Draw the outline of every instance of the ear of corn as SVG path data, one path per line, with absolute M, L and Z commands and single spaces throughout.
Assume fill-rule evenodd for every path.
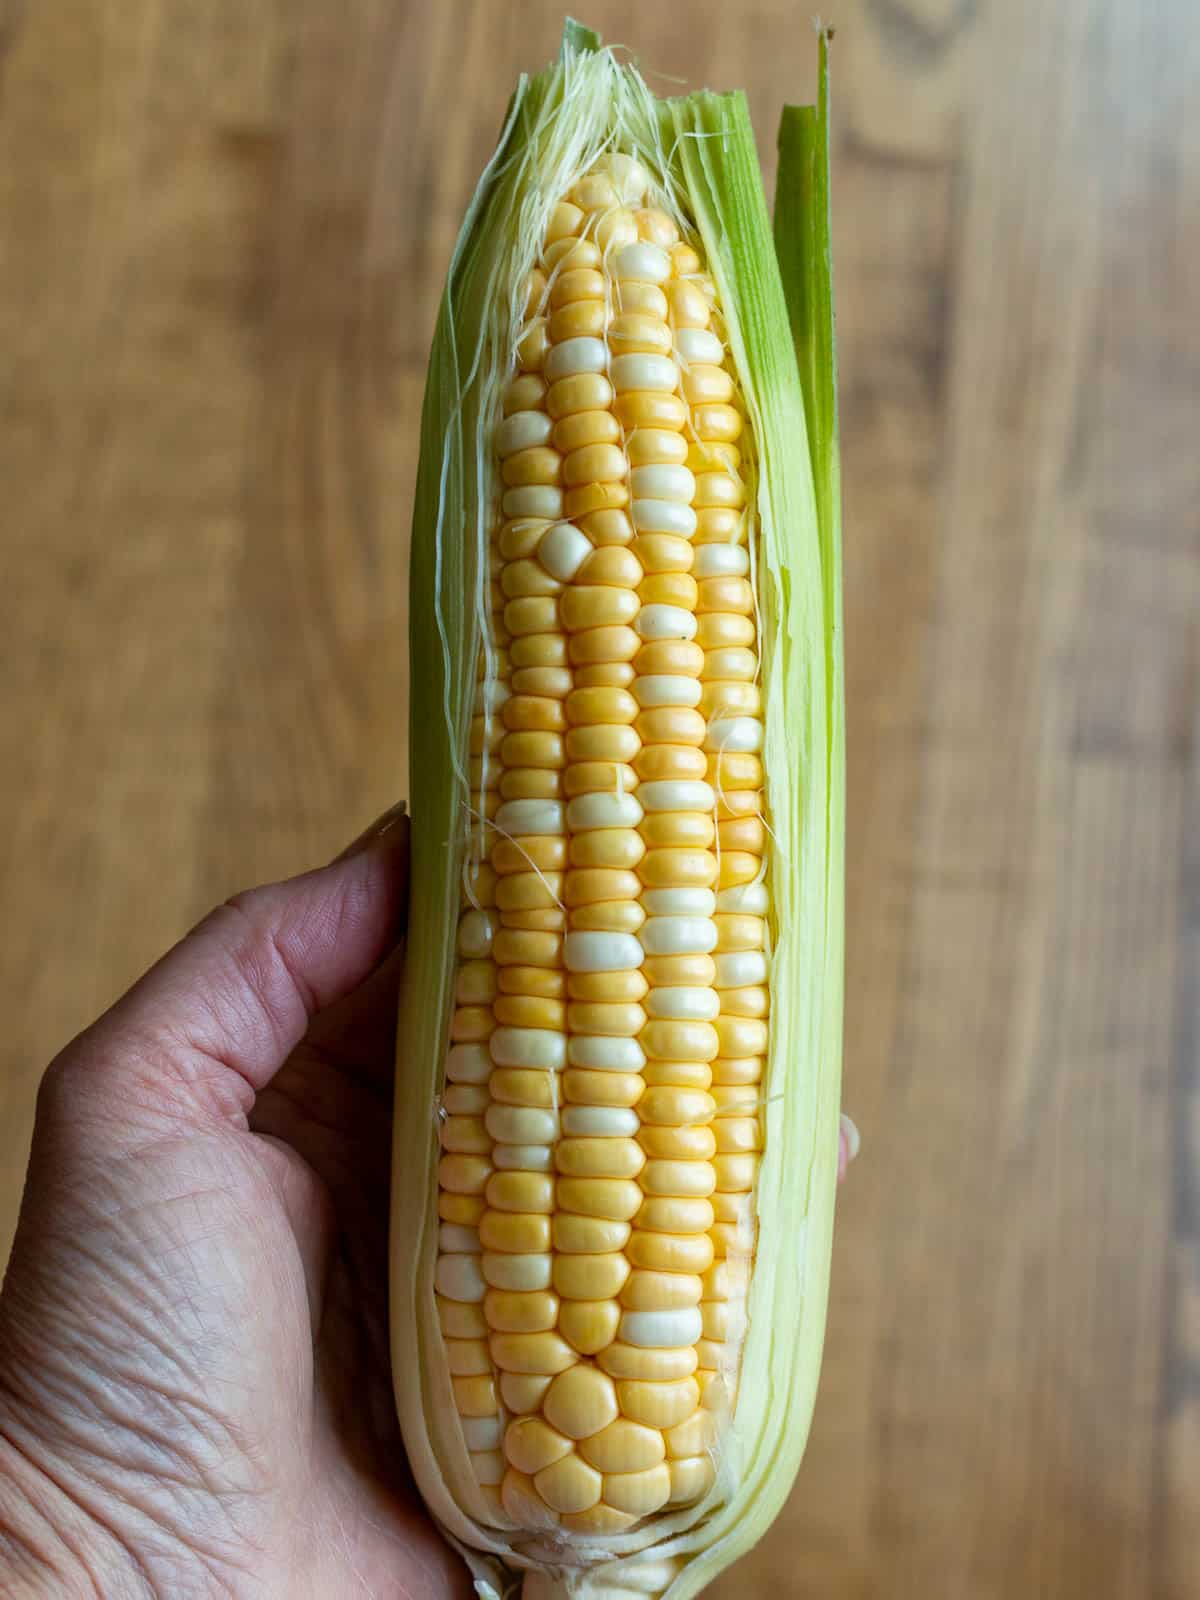
M 840 1051 L 843 786 L 838 493 L 828 234 L 824 40 L 820 105 L 785 115 L 773 245 L 744 98 L 705 92 L 661 103 L 585 29 L 569 23 L 559 62 L 519 88 L 455 249 L 429 367 L 411 561 L 413 902 L 398 1059 L 393 1207 L 393 1349 L 399 1414 L 412 1469 L 429 1507 L 487 1588 L 500 1595 L 522 1571 L 528 1592 L 693 1594 L 761 1534 L 786 1496 L 804 1447 L 820 1362 L 835 1182 Z

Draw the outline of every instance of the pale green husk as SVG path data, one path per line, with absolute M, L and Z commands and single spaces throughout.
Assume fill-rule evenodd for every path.
M 430 359 L 413 530 L 411 593 L 413 871 L 410 934 L 398 1051 L 392 1230 L 392 1337 L 397 1405 L 412 1470 L 431 1511 L 471 1562 L 480 1589 L 504 1593 L 525 1569 L 528 1595 L 600 1596 L 622 1588 L 690 1597 L 761 1536 L 786 1497 L 805 1448 L 824 1332 L 836 1176 L 841 1037 L 844 783 L 840 597 L 840 527 L 829 237 L 824 39 L 820 107 L 789 109 L 782 127 L 774 245 L 744 96 L 707 92 L 661 101 L 587 30 L 569 23 L 559 62 L 516 88 L 496 154 L 482 177 L 455 249 Z M 636 153 L 679 218 L 692 220 L 718 287 L 731 350 L 757 443 L 757 539 L 754 553 L 766 708 L 764 754 L 772 835 L 772 1009 L 765 1112 L 766 1141 L 757 1194 L 760 1228 L 736 1414 L 725 1437 L 717 1483 L 701 1505 L 650 1519 L 647 1527 L 589 1545 L 588 1560 L 488 1528 L 458 1425 L 435 1312 L 437 1114 L 452 997 L 461 872 L 471 825 L 465 751 L 488 593 L 483 565 L 495 471 L 488 441 L 515 344 L 519 289 L 553 205 L 603 149 Z

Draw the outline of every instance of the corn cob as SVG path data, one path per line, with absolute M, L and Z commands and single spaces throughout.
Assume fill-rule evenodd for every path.
M 807 416 L 740 100 L 709 95 L 659 106 L 637 75 L 570 26 L 561 61 L 520 93 L 459 245 L 431 363 L 414 534 L 414 617 L 434 613 L 443 716 L 414 719 L 414 747 L 430 737 L 429 761 L 414 760 L 414 926 L 434 930 L 409 969 L 408 1028 L 400 1043 L 397 1153 L 394 1322 L 400 1416 L 422 1492 L 487 1584 L 501 1592 L 505 1564 L 526 1569 L 529 1588 L 689 1593 L 736 1553 L 741 1523 L 768 1520 L 795 1466 L 766 1464 L 768 1413 L 787 1393 L 805 1429 L 819 1347 L 836 1132 L 837 882 L 840 854 L 835 444 L 813 430 L 833 382 L 830 347 Z M 791 305 L 803 368 L 813 309 L 799 289 Z M 800 1014 L 788 989 L 802 965 L 816 1019 Z M 781 1262 L 790 1218 L 814 1258 Z M 797 141 L 801 165 L 823 154 L 814 118 Z M 414 683 L 431 660 L 414 639 Z M 798 1103 L 773 1116 L 771 1090 Z

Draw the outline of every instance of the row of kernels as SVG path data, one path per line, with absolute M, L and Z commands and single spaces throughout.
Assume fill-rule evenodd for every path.
M 741 417 L 732 405 L 733 383 L 717 366 L 724 354 L 719 339 L 709 331 L 707 302 L 693 286 L 684 284 L 674 293 L 675 350 L 683 368 L 683 396 L 702 416 L 700 430 L 677 471 L 687 471 L 694 519 L 688 537 L 697 541 L 688 558 L 679 550 L 649 548 L 647 555 L 667 561 L 690 587 L 681 609 L 693 615 L 679 618 L 679 636 L 688 641 L 705 631 L 692 660 L 672 663 L 672 674 L 681 677 L 690 671 L 699 681 L 707 660 L 704 648 L 725 642 L 723 635 L 732 634 L 743 648 L 754 645 L 753 630 L 702 619 L 751 614 L 741 593 L 727 592 L 711 580 L 743 577 L 749 566 L 736 542 L 730 545 L 733 556 L 715 542 L 734 533 L 729 521 L 745 501 L 736 472 L 741 459 L 729 446 L 741 431 Z M 695 964 L 656 974 L 669 981 L 661 995 L 653 987 L 647 1002 L 656 1015 L 706 1024 L 719 1018 L 716 963 L 708 953 L 718 943 L 713 923 L 713 938 L 701 940 L 702 951 L 664 959 Z M 719 883 L 722 873 L 715 860 L 701 871 L 703 853 L 711 847 L 715 830 L 711 811 L 694 817 L 685 812 L 659 816 L 654 841 L 662 850 L 669 876 L 685 891 L 705 890 Z M 669 1087 L 674 1062 L 659 1063 L 665 1095 L 704 1095 L 704 1111 L 684 1101 L 672 1112 L 676 1118 L 712 1121 L 720 1105 L 707 1091 L 712 1082 L 711 1055 L 701 1051 L 702 1061 L 680 1064 L 682 1085 Z M 700 735 L 695 741 L 707 756 L 729 747 L 758 749 L 758 742 L 741 728 L 718 743 L 725 730 L 712 728 L 711 695 L 702 690 L 681 698 L 700 709 Z M 705 1181 L 681 1203 L 694 1211 L 696 1221 L 707 1225 L 709 1251 L 721 1240 L 717 1232 L 723 1206 L 715 1166 L 705 1163 Z M 698 1410 L 683 1424 L 682 1450 L 694 1445 L 694 1494 L 703 1493 L 711 1481 L 706 1414 Z M 663 1174 L 660 1188 L 692 1191 L 691 1169 L 687 1163 L 653 1163 L 643 1170 L 643 1188 L 648 1174 Z M 695 1348 L 702 1351 L 718 1325 L 718 1309 L 701 1301 Z M 676 1273 L 673 1299 L 700 1301 L 701 1276 Z M 704 776 L 721 778 L 723 766 L 704 761 Z M 677 725 L 671 736 L 687 746 L 682 726 Z M 713 1133 L 713 1155 L 718 1159 L 719 1140 Z M 757 668 L 749 648 L 751 674 Z M 715 903 L 695 909 L 715 910 Z
M 646 852 L 639 867 L 645 911 L 643 971 L 647 980 L 644 1091 L 637 1108 L 642 1125 L 641 1142 L 651 1155 L 638 1177 L 643 1196 L 627 1252 L 634 1268 L 622 1293 L 621 1345 L 694 1363 L 696 1342 L 703 1335 L 699 1272 L 710 1257 L 712 1149 L 688 1139 L 664 1149 L 661 1138 L 704 1132 L 713 1107 L 706 1094 L 708 1072 L 695 1030 L 716 1015 L 707 950 L 710 937 L 691 928 L 714 908 L 711 800 L 698 780 L 704 769 L 699 677 L 704 653 L 694 644 L 697 586 L 691 574 L 694 480 L 668 430 L 647 430 L 643 459 L 633 472 L 635 527 L 647 574 L 639 592 L 643 607 L 635 626 L 644 642 L 635 662 L 639 673 L 633 691 L 642 709 L 648 782 L 638 794 L 645 813 L 638 827 Z M 700 1393 L 688 1371 L 672 1377 L 661 1371 L 642 1380 L 640 1402 L 667 1433 L 663 1448 L 672 1456 L 668 1500 L 680 1504 L 703 1490 L 686 1448 Z
M 557 411 L 554 432 L 564 451 L 564 511 L 588 526 L 562 525 L 548 535 L 538 555 L 564 587 L 557 604 L 558 619 L 567 636 L 571 689 L 564 699 L 563 772 L 576 823 L 562 822 L 568 850 L 560 890 L 568 919 L 563 954 L 568 985 L 564 1025 L 573 1034 L 631 1043 L 640 1025 L 639 991 L 597 983 L 595 973 L 573 972 L 572 952 L 615 917 L 622 937 L 621 903 L 630 898 L 631 871 L 640 856 L 629 848 L 627 828 L 607 836 L 577 825 L 589 799 L 613 781 L 596 777 L 607 766 L 626 766 L 641 746 L 632 726 L 638 709 L 628 694 L 628 624 L 637 610 L 633 592 L 642 573 L 623 525 L 627 469 L 618 426 L 608 408 L 612 389 L 597 382 L 606 363 L 599 341 L 576 336 L 550 347 L 546 369 Z M 612 1343 L 619 1323 L 620 1244 L 628 1230 L 626 1189 L 646 1157 L 632 1136 L 637 1120 L 626 1106 L 572 1102 L 580 1086 L 564 1073 L 561 1134 L 554 1153 L 556 1207 L 552 1277 L 558 1295 L 556 1333 L 579 1355 L 591 1357 Z M 570 1451 L 569 1441 L 594 1433 L 618 1415 L 611 1380 L 584 1361 L 557 1377 L 542 1402 L 542 1419 L 525 1419 L 565 1441 L 553 1461 L 535 1463 L 509 1433 L 509 1470 L 526 1473 L 538 1498 L 558 1514 L 581 1515 L 599 1504 L 603 1482 L 597 1471 Z M 557 280 L 560 305 L 604 296 L 604 279 L 572 272 Z M 574 1052 L 575 1059 L 593 1059 L 584 1048 Z
M 676 692 L 671 681 L 699 674 L 704 654 L 685 643 L 699 631 L 693 617 L 700 600 L 690 541 L 699 531 L 693 463 L 670 431 L 648 429 L 630 441 L 639 469 L 632 481 L 640 558 L 648 572 L 638 630 L 648 642 L 639 665 L 643 677 L 667 680 L 650 688 L 659 725 L 644 728 L 647 776 L 697 779 L 708 770 L 699 749 L 706 733 L 702 716 L 690 725 L 699 696 Z M 702 1280 L 688 1266 L 703 1270 L 712 1246 L 683 1230 L 712 1221 L 711 1207 L 704 1209 L 716 1179 L 706 1158 L 715 1152 L 715 1139 L 708 1148 L 671 1151 L 683 1161 L 660 1157 L 647 1163 L 639 1180 L 669 1233 L 656 1236 L 651 1227 L 640 1227 L 631 1242 L 632 1255 L 657 1266 L 632 1275 L 622 1297 L 644 1303 L 661 1329 L 694 1340 L 704 1326 L 683 1328 L 677 1314 L 694 1309 Z M 694 857 L 713 842 L 710 815 L 659 810 L 642 825 L 643 840 L 656 858 L 649 875 L 655 877 L 656 911 L 712 911 L 711 903 L 663 903 L 663 895 L 703 893 L 712 875 L 699 871 Z M 716 971 L 708 954 L 648 955 L 648 1007 L 657 1022 L 707 1021 L 713 1014 L 711 983 Z M 711 1134 L 693 1122 L 700 1107 L 672 1103 L 675 1090 L 706 1089 L 711 1077 L 707 1064 L 666 1059 L 649 1061 L 645 1073 L 648 1086 L 638 1114 L 666 1119 L 666 1126 L 647 1121 L 648 1135 Z M 669 1454 L 680 1459 L 672 1483 L 672 1504 L 696 1498 L 712 1482 L 702 1418 L 690 1401 L 667 1435 Z M 685 329 L 707 327 L 708 304 L 690 284 L 679 284 L 670 291 L 676 350 L 683 357 L 719 354 Z M 686 500 L 690 515 L 647 515 L 639 502 L 656 494 Z M 730 407 L 731 419 L 716 416 L 714 432 L 737 435 L 741 420 Z M 640 1224 L 657 1220 L 649 1204 L 638 1214 Z M 662 1047 L 669 1038 L 661 1029 L 647 1044 Z M 647 1387 L 668 1393 L 670 1379 Z
M 717 1107 L 718 1152 L 714 1160 L 716 1188 L 713 1198 L 716 1220 L 721 1231 L 714 1243 L 720 1258 L 704 1279 L 702 1359 L 729 1369 L 734 1363 L 721 1359 L 721 1347 L 733 1343 L 735 1355 L 744 1333 L 744 1296 L 754 1241 L 753 1193 L 762 1146 L 760 1114 L 764 1060 L 760 1054 L 735 1058 L 718 1058 L 713 1064 L 713 1094 Z M 724 1009 L 751 982 L 760 986 L 768 976 L 765 948 L 719 954 L 717 979 Z M 754 1010 L 765 1010 L 765 988 L 757 989 L 763 1000 L 754 1000 Z M 730 1263 L 730 1255 L 742 1264 L 740 1271 Z
M 487 1207 L 483 1192 L 492 1173 L 490 1140 L 485 1123 L 492 1104 L 487 1085 L 491 1057 L 486 1043 L 491 1031 L 482 1019 L 497 991 L 497 969 L 490 955 L 494 926 L 491 912 L 470 907 L 461 914 L 458 939 L 460 957 L 442 1106 L 441 1142 L 443 1151 L 439 1172 L 439 1256 L 436 1272 L 439 1311 L 456 1404 L 477 1480 L 484 1489 L 495 1490 L 502 1476 L 503 1464 L 499 1453 L 501 1422 L 487 1342 L 488 1327 L 482 1305 L 487 1286 L 480 1267 L 483 1245 L 479 1228 Z
M 673 340 L 664 300 L 661 316 L 640 318 L 644 354 L 628 358 L 620 368 L 625 387 L 618 402 L 618 414 L 626 431 L 630 464 L 631 520 L 639 538 L 668 537 L 686 541 L 695 533 L 696 519 L 691 504 L 695 488 L 693 475 L 685 464 L 687 448 L 682 432 L 687 420 L 687 408 L 677 393 L 680 377 L 673 353 Z M 693 582 L 684 571 L 663 570 L 646 576 L 639 593 L 643 608 L 655 602 L 688 606 Z M 665 251 L 649 244 L 629 253 L 628 275 L 665 282 L 673 265 Z
M 761 791 L 748 785 L 762 780 L 758 771 L 746 771 L 747 787 L 737 792 L 751 797 L 745 809 L 726 798 L 719 810 L 733 813 L 720 822 L 741 829 L 733 838 L 745 848 L 723 851 L 723 871 L 717 912 L 720 934 L 715 960 L 715 984 L 722 1008 L 717 1023 L 722 1052 L 714 1066 L 715 1137 L 717 1142 L 714 1242 L 717 1257 L 753 1250 L 754 1227 L 752 1194 L 762 1142 L 761 1107 L 762 1062 L 766 1052 L 769 1004 L 766 914 L 769 896 L 762 880 L 763 838 L 746 826 L 750 822 L 761 825 Z M 717 1345 L 731 1337 L 726 1310 L 705 1305 L 705 1340 Z M 740 759 L 758 763 L 757 755 Z
M 493 851 L 500 930 L 496 953 L 498 976 L 490 1050 L 492 1106 L 487 1130 L 493 1138 L 494 1173 L 484 1190 L 488 1208 L 481 1220 L 489 1358 L 501 1375 L 501 1393 L 509 1410 L 539 1404 L 544 1380 L 569 1370 L 579 1359 L 561 1327 L 560 1302 L 552 1287 L 551 1256 L 560 1093 L 556 1077 L 565 1062 L 566 997 L 563 976 L 553 960 L 565 922 L 561 902 L 568 847 L 561 800 L 567 721 L 565 705 L 573 684 L 558 618 L 558 600 L 570 575 L 564 568 L 563 486 L 573 479 L 568 455 L 553 439 L 554 422 L 548 411 L 547 339 L 536 362 L 540 391 L 524 376 L 526 408 L 510 412 L 497 433 L 506 490 L 501 509 L 521 529 L 501 538 L 506 563 L 499 576 L 514 684 L 503 710 L 506 734 L 499 748 L 504 799 L 495 821 L 502 837 Z M 592 552 L 590 542 L 574 528 L 565 531 L 580 545 L 579 564 Z
M 502 1476 L 503 1459 L 499 1449 L 502 1425 L 486 1338 L 488 1327 L 482 1304 L 485 1280 L 480 1265 L 484 1248 L 480 1227 L 487 1209 L 483 1191 L 491 1174 L 491 1142 L 486 1123 L 492 1108 L 487 1084 L 490 1062 L 486 1016 L 498 994 L 498 973 L 492 954 L 496 873 L 491 861 L 493 837 L 485 819 L 498 808 L 500 764 L 497 754 L 509 692 L 510 664 L 502 642 L 480 653 L 469 755 L 478 768 L 476 808 L 484 819 L 473 831 L 464 872 L 464 906 L 458 930 L 459 957 L 440 1130 L 444 1183 L 439 1190 L 439 1255 L 437 1279 L 439 1311 L 456 1402 L 477 1480 L 486 1493 L 495 1494 Z M 504 561 L 494 543 L 489 548 L 493 621 L 497 622 L 506 598 L 496 576 Z
M 555 765 L 521 765 L 530 740 L 505 742 L 509 734 L 562 732 L 561 701 L 569 684 L 553 618 L 547 618 L 544 638 L 526 626 L 529 607 L 513 606 L 511 631 L 502 613 L 514 601 L 552 597 L 562 586 L 552 570 L 531 560 L 545 542 L 560 508 L 561 454 L 550 444 L 553 424 L 545 409 L 546 382 L 532 370 L 510 383 L 496 441 L 502 464 L 504 520 L 492 561 L 492 604 L 500 610 L 499 631 L 518 651 L 515 671 L 526 674 L 518 693 L 499 696 L 485 684 L 476 715 L 500 703 L 500 731 L 472 726 L 471 757 L 480 762 L 482 785 L 489 756 L 504 770 L 495 820 L 503 834 L 491 868 L 495 878 L 491 896 L 510 939 L 545 937 L 551 930 L 510 926 L 554 907 L 526 893 L 522 868 L 561 869 L 561 839 L 520 831 L 525 812 L 551 803 L 561 787 Z M 452 1046 L 447 1095 L 459 1095 L 456 1072 L 482 1078 L 486 1063 L 460 1052 L 486 1052 L 487 1079 L 504 1077 L 505 1094 L 493 1104 L 487 1083 L 463 1083 L 462 1090 L 487 1097 L 483 1126 L 488 1159 L 459 1150 L 442 1157 L 440 1209 L 457 1218 L 471 1215 L 477 1256 L 470 1265 L 443 1247 L 471 1239 L 445 1230 L 466 1225 L 443 1220 L 437 1287 L 470 1295 L 470 1302 L 443 1300 L 443 1326 L 459 1409 L 496 1410 L 492 1363 L 501 1366 L 503 1384 L 529 1375 L 504 1370 L 502 1364 L 528 1367 L 528 1345 L 512 1346 L 512 1337 L 542 1334 L 553 1328 L 558 1305 L 539 1284 L 536 1259 L 482 1246 L 548 1245 L 541 1228 L 531 1235 L 518 1216 L 505 1216 L 504 1203 L 515 1198 L 511 1182 L 526 1175 L 508 1164 L 509 1153 L 525 1165 L 548 1165 L 550 1142 L 526 1146 L 502 1141 L 553 1133 L 553 1127 L 528 1124 L 555 1115 L 544 1088 L 546 1073 L 496 1066 L 484 1043 L 475 1041 Z M 503 966 L 490 962 L 497 975 L 492 995 L 470 995 L 501 1007 L 503 1024 L 511 1034 L 525 1023 L 557 1020 L 545 1007 L 561 1005 L 552 968 Z M 460 932 L 460 985 L 483 987 L 481 946 L 495 934 L 477 915 Z M 545 321 L 540 318 L 522 338 L 522 366 L 540 368 Z M 453 1334 L 466 1327 L 469 1310 L 473 1343 L 452 1343 Z M 490 1427 L 491 1415 L 464 1420 L 464 1433 L 482 1423 Z M 503 1456 L 498 1474 L 489 1460 L 485 1475 L 498 1483 L 503 1476 Z M 475 1371 L 455 1371 L 470 1359 Z M 456 1015 L 451 1034 L 464 1025 Z

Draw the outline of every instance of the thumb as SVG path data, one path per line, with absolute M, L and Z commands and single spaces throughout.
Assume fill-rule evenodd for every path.
M 330 865 L 291 879 L 245 891 L 215 909 L 141 978 L 115 1005 L 65 1049 L 46 1074 L 39 1110 L 50 1111 L 65 1101 L 111 1154 L 123 1153 L 146 1138 L 227 1121 L 243 1128 L 256 1096 L 303 1037 L 313 1016 L 357 987 L 397 942 L 406 908 L 409 822 L 395 807 Z

